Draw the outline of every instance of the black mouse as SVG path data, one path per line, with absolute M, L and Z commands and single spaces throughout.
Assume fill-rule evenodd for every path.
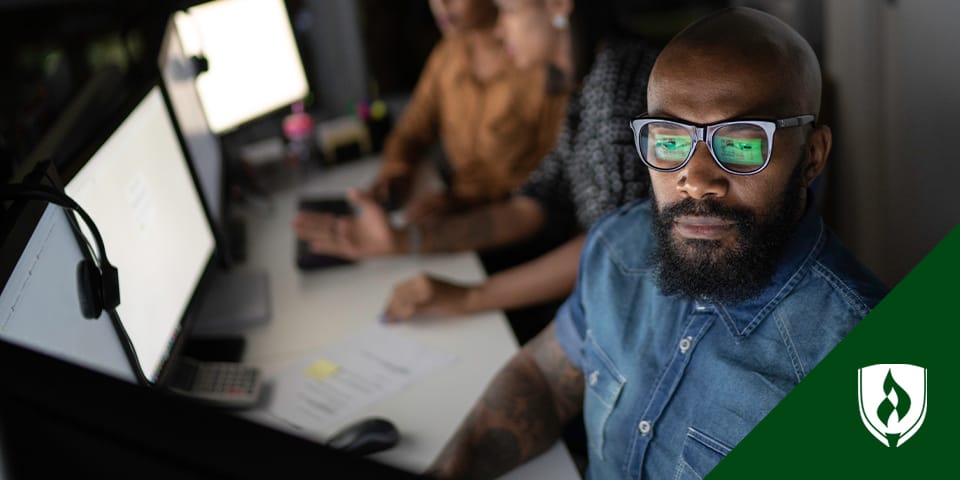
M 348 426 L 331 437 L 327 442 L 328 446 L 342 451 L 359 455 L 365 455 L 385 450 L 394 446 L 399 440 L 399 433 L 395 426 L 388 420 L 381 418 L 368 418 Z

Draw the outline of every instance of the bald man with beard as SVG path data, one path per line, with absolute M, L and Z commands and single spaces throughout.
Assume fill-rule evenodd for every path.
M 639 158 L 651 173 L 651 199 L 629 204 L 599 221 L 590 231 L 583 250 L 575 291 L 558 312 L 553 323 L 502 368 L 435 464 L 433 473 L 442 478 L 492 478 L 537 455 L 556 441 L 566 423 L 582 411 L 588 440 L 588 478 L 702 479 L 883 297 L 886 288 L 845 250 L 823 222 L 811 201 L 810 185 L 823 170 L 831 147 L 831 130 L 816 121 L 820 106 L 821 75 L 815 54 L 804 39 L 780 20 L 752 9 L 727 9 L 694 23 L 674 38 L 658 57 L 649 82 L 647 111 L 631 122 Z

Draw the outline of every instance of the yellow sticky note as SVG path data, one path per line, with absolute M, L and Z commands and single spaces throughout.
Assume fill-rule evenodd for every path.
M 311 364 L 307 369 L 305 373 L 316 380 L 324 380 L 337 372 L 339 368 L 336 364 L 328 360 L 319 360 Z

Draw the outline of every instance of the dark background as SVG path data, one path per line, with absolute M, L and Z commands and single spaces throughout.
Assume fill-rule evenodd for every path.
M 960 2 L 945 0 L 909 0 L 825 2 L 821 0 L 619 0 L 619 17 L 626 28 L 660 44 L 701 13 L 727 5 L 748 5 L 764 9 L 790 23 L 808 39 L 820 56 L 825 78 L 825 104 L 820 120 L 834 128 L 834 147 L 824 180 L 820 206 L 828 223 L 857 256 L 891 286 L 901 279 L 960 219 L 960 204 L 951 195 L 960 177 L 960 159 L 951 143 L 955 114 L 960 108 L 960 70 L 953 47 L 960 39 L 954 20 L 960 17 Z M 41 150 L 64 162 L 77 157 L 128 104 L 134 91 L 155 77 L 154 59 L 164 23 L 171 12 L 200 2 L 183 0 L 0 0 L 0 180 L 18 179 Z M 374 97 L 402 98 L 411 91 L 425 59 L 438 36 L 426 0 L 286 0 L 314 99 L 313 110 L 322 118 L 352 112 L 357 101 Z M 277 131 L 276 116 L 259 122 Z M 245 128 L 231 135 L 243 137 Z

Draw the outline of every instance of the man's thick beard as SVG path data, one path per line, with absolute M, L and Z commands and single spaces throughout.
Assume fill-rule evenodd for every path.
M 728 304 L 740 302 L 755 296 L 768 286 L 786 248 L 800 221 L 802 190 L 802 165 L 801 161 L 794 170 L 777 205 L 768 210 L 767 219 L 760 218 L 748 209 L 723 206 L 712 200 L 698 201 L 688 198 L 662 209 L 651 191 L 654 204 L 653 219 L 656 241 L 653 262 L 656 266 L 657 284 L 664 295 L 677 295 Z M 719 240 L 689 239 L 675 240 L 672 233 L 676 218 L 682 215 L 714 216 L 734 222 L 737 233 L 737 247 L 725 252 Z

